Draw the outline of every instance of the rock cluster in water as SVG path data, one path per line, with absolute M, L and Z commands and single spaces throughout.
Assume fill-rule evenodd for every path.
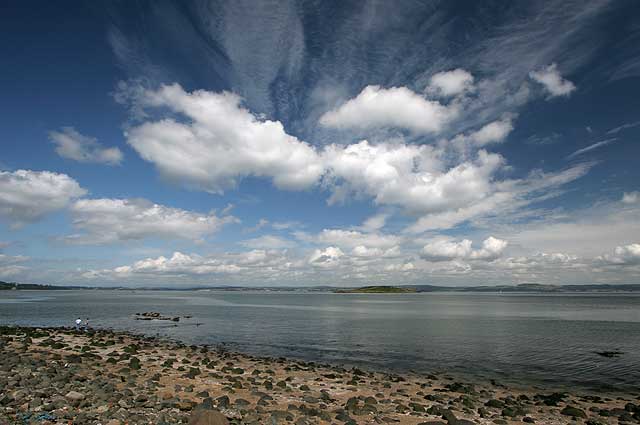
M 176 316 L 171 317 L 162 315 L 158 312 L 145 312 L 141 313 L 136 313 L 135 315 L 135 319 L 138 320 L 148 320 L 146 321 L 155 320 L 165 320 L 177 322 L 180 320 L 180 317 Z
M 142 424 L 166 425 L 172 424 L 213 425 L 239 424 L 296 425 L 329 424 L 369 424 L 446 425 L 538 423 L 543 424 L 609 424 L 640 423 L 640 403 L 638 394 L 578 394 L 562 392 L 515 391 L 498 384 L 482 385 L 456 381 L 447 377 L 389 374 L 276 358 L 263 358 L 110 331 L 80 332 L 68 329 L 44 329 L 0 327 L 0 424 L 96 424 L 109 425 Z

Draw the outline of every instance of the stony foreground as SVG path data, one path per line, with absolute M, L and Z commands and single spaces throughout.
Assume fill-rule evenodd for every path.
M 392 375 L 283 359 L 261 358 L 110 331 L 77 332 L 73 330 L 0 327 L 0 424 L 192 424 L 196 425 L 251 424 L 418 424 L 443 425 L 536 423 L 551 424 L 599 424 L 640 423 L 640 398 L 638 394 L 588 395 L 515 391 L 500 385 L 479 386 L 434 376 Z

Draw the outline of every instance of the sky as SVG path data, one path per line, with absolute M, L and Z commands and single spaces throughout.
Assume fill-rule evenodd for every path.
M 0 192 L 0 280 L 33 283 L 102 286 L 344 286 L 422 284 L 452 285 L 640 283 L 640 4 L 632 0 L 480 1 L 68 1 L 50 2 L 23 0 L 3 2 L 0 8 Z

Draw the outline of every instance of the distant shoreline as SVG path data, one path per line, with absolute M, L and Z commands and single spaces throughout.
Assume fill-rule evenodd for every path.
M 251 291 L 278 292 L 311 292 L 377 294 L 402 294 L 438 292 L 474 292 L 497 293 L 621 293 L 640 292 L 640 284 L 596 284 L 574 285 L 553 285 L 535 284 L 464 286 L 455 287 L 431 285 L 375 285 L 356 287 L 310 286 L 290 287 L 285 286 L 279 287 L 221 286 L 183 287 L 104 287 L 48 285 L 38 284 L 9 283 L 0 281 L 0 290 L 109 290 L 120 291 L 124 290 L 147 291 L 205 291 L 210 290 L 236 292 Z

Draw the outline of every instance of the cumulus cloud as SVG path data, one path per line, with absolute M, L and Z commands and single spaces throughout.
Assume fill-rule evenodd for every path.
M 374 143 L 364 140 L 350 145 L 332 144 L 317 148 L 287 134 L 280 122 L 260 120 L 241 106 L 239 97 L 230 93 L 216 93 L 205 91 L 186 92 L 178 84 L 152 90 L 138 90 L 135 95 L 138 103 L 147 108 L 169 109 L 175 114 L 156 121 L 149 120 L 128 130 L 126 139 L 143 158 L 154 163 L 163 175 L 179 180 L 192 187 L 218 193 L 237 184 L 243 177 L 256 176 L 271 178 L 277 187 L 287 189 L 306 189 L 318 184 L 330 193 L 329 204 L 344 202 L 352 198 L 371 199 L 376 205 L 398 207 L 410 214 L 420 216 L 420 223 L 412 230 L 448 227 L 480 215 L 485 215 L 514 200 L 510 208 L 526 205 L 532 192 L 540 189 L 532 178 L 525 181 L 499 180 L 495 177 L 504 169 L 505 161 L 502 156 L 484 149 L 488 144 L 503 142 L 513 128 L 513 115 L 504 115 L 501 119 L 487 123 L 475 131 L 457 136 L 451 141 L 435 145 L 406 143 L 401 140 L 391 140 Z M 412 126 L 399 123 L 408 116 L 420 116 L 420 122 L 436 131 L 440 126 L 422 116 L 426 109 L 453 112 L 444 106 L 426 100 L 405 88 L 384 89 L 370 85 L 358 96 L 323 118 L 343 116 L 355 117 L 362 112 L 365 120 L 373 120 L 381 126 Z M 401 107 L 394 104 L 398 99 L 410 101 Z M 561 185 L 546 177 L 550 187 Z M 407 115 L 401 110 L 404 106 L 412 111 Z M 396 111 L 405 118 L 396 119 Z M 575 170 L 588 168 L 578 165 Z
M 494 259 L 500 256 L 507 246 L 508 242 L 491 236 L 483 241 L 481 249 L 477 250 L 471 252 L 471 259 L 490 260 Z
M 48 133 L 51 140 L 56 146 L 56 152 L 62 157 L 81 162 L 94 163 L 102 163 L 108 165 L 119 165 L 123 159 L 123 155 L 119 148 L 115 147 L 107 148 L 103 147 L 95 138 L 83 135 L 72 127 L 64 127 L 59 131 L 52 131 Z
M 329 176 L 334 179 L 332 186 L 334 193 L 329 203 L 342 201 L 350 194 L 371 196 L 377 204 L 400 206 L 410 211 L 425 213 L 461 207 L 483 199 L 491 189 L 491 178 L 504 162 L 500 155 L 480 151 L 473 160 L 461 163 L 448 169 L 433 147 L 429 145 L 398 145 L 387 143 L 372 145 L 365 141 L 347 146 L 328 146 L 326 152 L 327 163 L 330 164 Z
M 163 175 L 192 187 L 220 194 L 226 189 L 235 187 L 242 178 L 252 176 L 271 178 L 277 188 L 295 190 L 308 188 L 315 184 L 324 170 L 315 150 L 309 145 L 286 133 L 281 123 L 277 121 L 261 120 L 242 107 L 240 97 L 229 92 L 215 93 L 201 90 L 188 93 L 177 84 L 161 86 L 157 91 L 144 90 L 139 101 L 147 108 L 168 108 L 183 119 L 166 118 L 156 121 L 147 121 L 126 131 L 127 142 L 146 160 L 153 163 Z
M 533 80 L 544 86 L 550 97 L 565 96 L 569 96 L 577 87 L 570 81 L 563 78 L 560 74 L 555 63 L 550 65 L 537 71 L 532 71 L 528 74 Z
M 18 227 L 38 220 L 47 214 L 64 208 L 74 199 L 85 195 L 86 191 L 73 179 L 67 175 L 46 171 L 18 170 L 13 172 L 0 171 L 0 216 L 6 218 L 13 227 Z
M 205 256 L 175 252 L 169 257 L 162 256 L 140 260 L 130 265 L 119 266 L 112 269 L 90 270 L 83 272 L 81 276 L 84 279 L 99 279 L 114 280 L 119 282 L 123 279 L 148 280 L 155 283 L 159 280 L 167 279 L 170 283 L 175 283 L 178 277 L 190 283 L 194 279 L 206 279 L 206 283 L 219 277 L 223 279 L 225 283 L 234 276 L 242 276 L 242 279 L 262 279 L 268 279 L 279 275 L 283 277 L 287 270 L 293 267 L 292 263 L 282 252 L 275 250 L 252 250 L 247 252 L 233 253 L 227 253 Z
M 422 258 L 432 261 L 447 261 L 460 258 L 468 258 L 472 251 L 472 240 L 465 239 L 459 242 L 443 239 L 429 243 L 422 248 Z
M 421 254 L 422 258 L 431 261 L 471 260 L 482 260 L 489 261 L 494 260 L 500 256 L 508 245 L 507 241 L 495 238 L 491 236 L 484 240 L 480 249 L 472 249 L 472 240 L 466 239 L 458 242 L 453 240 L 442 238 L 426 244 L 422 249 Z
M 640 192 L 634 191 L 632 192 L 627 192 L 623 193 L 623 198 L 622 196 L 621 202 L 625 203 L 626 204 L 634 204 L 639 202 L 640 200 Z
M 169 258 L 162 256 L 155 258 L 149 258 L 135 262 L 133 265 L 116 267 L 112 270 L 104 270 L 99 272 L 93 271 L 85 273 L 85 277 L 89 278 L 112 275 L 115 276 L 126 276 L 134 274 L 147 275 L 200 275 L 235 273 L 241 269 L 237 266 L 232 264 L 227 264 L 215 259 L 210 259 L 193 254 L 189 255 L 180 252 L 176 252 Z
M 415 133 L 423 134 L 440 132 L 447 123 L 457 115 L 455 107 L 446 107 L 435 101 L 428 100 L 405 87 L 394 87 L 386 89 L 379 86 L 366 86 L 359 95 L 345 103 L 336 109 L 326 112 L 320 119 L 320 124 L 327 127 L 342 129 L 358 129 L 363 130 L 389 127 L 405 129 Z
M 223 225 L 237 221 L 233 216 L 219 216 L 212 212 L 208 214 L 202 214 L 157 204 L 144 199 L 83 199 L 75 202 L 70 209 L 73 216 L 73 226 L 83 232 L 65 238 L 66 242 L 81 244 L 100 244 L 148 238 L 183 239 L 198 241 L 220 229 Z
M 435 74 L 431 77 L 428 91 L 434 92 L 443 96 L 453 96 L 472 90 L 473 88 L 474 77 L 468 72 L 462 69 L 453 69 L 455 70 L 440 72 Z
M 605 254 L 597 258 L 604 263 L 614 265 L 636 265 L 640 264 L 640 243 L 634 243 L 628 245 L 616 247 L 611 254 Z
M 340 260 L 345 254 L 341 249 L 337 247 L 330 246 L 324 249 L 318 249 L 313 252 L 310 256 L 308 260 L 309 264 L 315 267 L 327 268 L 331 268 L 335 267 L 340 264 Z

